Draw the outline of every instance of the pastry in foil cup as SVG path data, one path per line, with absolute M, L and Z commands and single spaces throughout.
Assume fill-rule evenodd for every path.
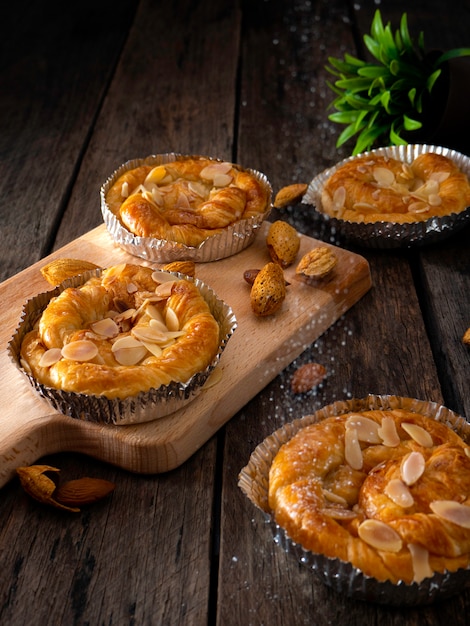
M 165 263 L 182 260 L 191 260 L 195 262 L 208 262 L 222 259 L 236 254 L 247 247 L 252 243 L 261 224 L 268 216 L 271 210 L 272 187 L 264 174 L 252 169 L 245 169 L 251 174 L 265 187 L 269 199 L 265 212 L 247 219 L 238 220 L 219 233 L 209 237 L 196 247 L 188 246 L 178 242 L 148 237 L 139 237 L 130 232 L 110 209 L 106 201 L 106 194 L 119 177 L 126 172 L 142 165 L 150 165 L 155 166 L 176 161 L 180 158 L 192 158 L 178 153 L 165 153 L 128 161 L 119 167 L 106 181 L 101 187 L 100 194 L 102 215 L 109 234 L 116 244 L 129 253 L 152 262 Z M 219 159 L 210 159 L 215 161 Z
M 286 532 L 275 522 L 268 503 L 269 473 L 272 462 L 282 445 L 288 441 L 301 429 L 331 416 L 357 411 L 395 409 L 404 409 L 421 414 L 444 423 L 453 430 L 466 442 L 470 442 L 470 424 L 463 418 L 446 408 L 435 403 L 409 398 L 394 396 L 368 395 L 366 398 L 338 401 L 319 410 L 315 413 L 285 424 L 259 444 L 253 452 L 248 463 L 239 474 L 239 487 L 252 503 L 263 513 L 266 523 L 270 525 L 275 543 L 295 557 L 315 573 L 324 583 L 338 592 L 352 598 L 381 604 L 399 606 L 416 606 L 429 604 L 452 596 L 470 587 L 470 567 L 452 572 L 437 573 L 419 583 L 406 584 L 402 581 L 396 584 L 389 581 L 380 581 L 364 574 L 350 563 L 306 550 L 300 545 L 292 541 Z
M 171 414 L 188 404 L 203 390 L 203 386 L 218 363 L 223 352 L 237 326 L 237 322 L 231 307 L 217 297 L 213 290 L 201 281 L 175 272 L 173 276 L 194 282 L 209 306 L 212 314 L 218 323 L 220 330 L 220 340 L 218 352 L 206 369 L 193 375 L 186 383 L 174 382 L 129 397 L 109 399 L 104 396 L 75 393 L 49 387 L 39 383 L 29 371 L 26 365 L 22 362 L 20 352 L 23 338 L 33 327 L 50 301 L 68 287 L 79 287 L 93 276 L 99 276 L 102 270 L 93 270 L 66 280 L 51 291 L 39 294 L 26 302 L 22 314 L 20 323 L 8 345 L 8 350 L 11 360 L 27 378 L 30 383 L 40 396 L 47 400 L 54 409 L 67 416 L 89 422 L 119 425 L 124 425 L 148 422 Z
M 347 158 L 316 176 L 310 183 L 306 192 L 302 199 L 302 204 L 314 206 L 315 218 L 321 221 L 328 230 L 350 242 L 363 247 L 379 249 L 387 249 L 418 246 L 430 244 L 440 241 L 452 235 L 470 222 L 470 207 L 466 207 L 463 211 L 444 216 L 434 216 L 425 221 L 408 223 L 397 223 L 390 221 L 383 221 L 371 223 L 349 221 L 330 216 L 323 212 L 321 196 L 323 187 L 332 174 L 345 163 L 369 155 L 381 155 L 396 159 L 406 163 L 410 163 L 421 154 L 432 152 L 442 155 L 450 159 L 470 178 L 470 158 L 454 150 L 443 147 L 428 145 L 404 145 L 380 148 Z

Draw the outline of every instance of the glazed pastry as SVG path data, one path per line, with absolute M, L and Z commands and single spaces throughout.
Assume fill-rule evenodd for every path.
M 454 571 L 470 564 L 470 448 L 457 434 L 444 424 L 416 413 L 401 409 L 390 410 L 373 410 L 330 417 L 302 429 L 280 448 L 271 466 L 269 477 L 269 505 L 276 521 L 287 533 L 291 539 L 310 551 L 351 563 L 365 574 L 381 581 L 416 583 L 436 572 Z
M 143 165 L 122 174 L 106 193 L 106 201 L 110 210 L 130 232 L 139 237 L 147 237 L 176 242 L 195 248 L 208 237 L 218 234 L 225 228 L 242 219 L 247 219 L 266 212 L 270 201 L 268 189 L 251 173 L 233 164 L 205 158 L 180 157 L 178 160 L 155 166 Z
M 410 165 L 390 157 L 375 155 L 367 155 L 349 160 L 339 167 L 327 180 L 322 191 L 322 211 L 331 216 L 351 222 L 371 222 L 386 221 L 397 223 L 407 223 L 425 221 L 434 216 L 440 217 L 461 212 L 470 205 L 470 185 L 467 177 L 452 160 L 442 155 L 430 152 L 421 154 Z
M 100 275 L 91 278 L 78 288 L 68 288 L 50 301 L 33 330 L 26 334 L 21 346 L 21 360 L 24 367 L 43 385 L 70 392 L 116 398 L 124 398 L 174 382 L 187 382 L 193 375 L 206 369 L 217 355 L 219 344 L 219 326 L 203 296 L 193 282 L 175 277 L 170 274 L 131 264 L 122 264 L 105 270 Z

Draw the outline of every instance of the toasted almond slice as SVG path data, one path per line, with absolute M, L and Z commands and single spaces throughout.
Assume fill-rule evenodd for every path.
M 343 521 L 355 519 L 357 515 L 355 512 L 349 509 L 337 507 L 328 507 L 321 509 L 321 513 L 331 518 L 338 520 L 343 520 Z
M 168 329 L 164 322 L 157 319 L 156 319 L 151 318 L 149 322 L 149 327 L 150 327 L 163 333 L 167 333 Z
M 401 478 L 406 485 L 410 486 L 417 482 L 424 472 L 425 468 L 425 459 L 421 453 L 415 451 L 405 456 L 401 463 L 400 470 Z
M 422 213 L 428 212 L 429 210 L 429 205 L 424 201 L 418 201 L 411 203 L 408 207 L 408 212 L 417 214 Z
M 41 357 L 39 361 L 39 367 L 50 367 L 62 359 L 62 352 L 60 348 L 51 348 L 53 349 L 46 350 Z
M 374 444 L 380 444 L 382 441 L 378 434 L 379 424 L 371 419 L 361 415 L 350 414 L 346 422 L 346 428 L 351 427 L 356 429 L 358 440 Z
M 429 194 L 428 198 L 428 202 L 430 206 L 440 206 L 442 203 L 442 199 L 440 195 L 438 194 Z
M 131 349 L 139 347 L 141 345 L 141 341 L 130 335 L 126 335 L 128 336 L 118 338 L 112 345 L 112 351 L 115 352 L 121 349 Z
M 133 318 L 136 313 L 136 309 L 132 308 L 128 309 L 127 309 L 118 315 L 115 319 L 116 322 L 118 322 L 129 319 Z
M 146 309 L 146 313 L 151 317 L 153 321 L 157 321 L 162 323 L 164 326 L 164 320 L 163 313 L 156 307 L 152 304 L 151 303 L 147 303 Z
M 169 306 L 166 311 L 165 318 L 165 323 L 169 331 L 179 331 L 180 325 L 178 317 L 175 311 Z
M 430 504 L 431 511 L 442 519 L 446 520 L 466 529 L 470 529 L 470 507 L 464 504 L 451 500 L 436 500 Z
M 381 186 L 388 187 L 392 185 L 395 181 L 395 175 L 390 169 L 378 166 L 373 168 L 372 174 L 374 178 Z
M 429 564 L 429 553 L 425 548 L 417 544 L 409 544 L 407 546 L 411 556 L 414 575 L 413 578 L 414 582 L 420 583 L 424 578 L 431 577 L 435 574 L 434 573 Z
M 215 187 L 220 188 L 228 186 L 233 181 L 233 177 L 231 175 L 227 174 L 216 174 L 213 179 L 214 188 Z
M 119 339 L 113 344 L 112 349 L 113 354 L 117 362 L 121 364 L 121 365 L 130 366 L 138 364 L 147 354 L 147 348 L 138 340 L 131 336 L 127 336 Z
M 206 198 L 207 192 L 206 186 L 202 183 L 197 181 L 190 181 L 188 184 L 188 189 L 193 193 L 201 198 Z
M 175 276 L 170 273 L 171 272 L 160 270 L 156 270 L 152 273 L 151 277 L 153 281 L 159 284 L 161 284 L 167 282 L 174 282 L 175 278 Z
M 137 326 L 132 329 L 131 333 L 134 338 L 142 342 L 157 343 L 155 344 L 165 343 L 168 339 L 167 334 L 159 330 L 149 326 L 145 327 Z
M 385 523 L 379 520 L 373 519 L 367 519 L 358 526 L 358 534 L 361 539 L 376 549 L 391 552 L 399 552 L 402 546 L 402 542 L 401 538 L 395 530 Z
M 402 507 L 406 508 L 412 506 L 414 503 L 414 499 L 410 491 L 403 481 L 399 479 L 391 479 L 385 487 L 384 492 L 394 503 Z
M 167 298 L 171 295 L 172 289 L 176 281 L 172 280 L 174 281 L 169 281 L 162 283 L 156 287 L 155 292 L 156 295 L 160 297 Z
M 348 507 L 348 503 L 343 497 L 336 494 L 326 489 L 323 489 L 322 492 L 326 500 L 333 503 L 343 505 L 341 506 Z
M 385 446 L 390 447 L 395 447 L 399 445 L 400 441 L 393 418 L 388 416 L 384 416 L 381 421 L 381 425 L 378 429 L 378 434 L 381 438 Z
M 344 186 L 340 186 L 335 190 L 332 201 L 333 201 L 333 207 L 336 212 L 341 212 L 344 206 L 346 198 L 346 190 Z
M 439 171 L 437 172 L 433 172 L 429 174 L 429 179 L 437 181 L 439 183 L 441 183 L 448 179 L 450 175 L 450 172 L 446 171 Z
M 228 162 L 215 162 L 217 163 L 210 164 L 203 168 L 200 173 L 201 178 L 208 180 L 213 180 L 218 175 L 226 174 L 232 169 L 232 164 Z
M 129 283 L 126 288 L 127 292 L 130 294 L 136 293 L 138 290 L 138 286 L 133 283 Z
M 96 357 L 98 353 L 98 347 L 92 341 L 86 340 L 77 340 L 64 345 L 61 351 L 63 357 L 70 360 L 85 362 L 89 361 Z
M 345 429 L 345 459 L 352 469 L 359 470 L 363 467 L 363 460 L 362 451 L 359 442 L 357 434 L 357 429 L 349 427 Z
M 372 204 L 365 202 L 357 202 L 353 204 L 353 209 L 358 212 L 363 213 L 369 213 L 376 212 L 377 210 L 376 206 Z
M 129 185 L 127 181 L 124 181 L 121 188 L 121 197 L 123 198 L 127 198 L 129 195 Z
M 119 328 L 115 321 L 111 317 L 107 317 L 97 321 L 91 324 L 91 328 L 93 332 L 104 337 L 111 338 L 116 337 L 119 333 Z
M 163 348 L 162 346 L 155 343 L 148 342 L 142 341 L 142 343 L 145 347 L 153 356 L 157 357 L 157 358 L 161 356 L 163 352 Z
M 152 183 L 157 184 L 161 182 L 165 177 L 167 173 L 166 169 L 164 165 L 158 165 L 152 169 L 148 174 L 144 182 L 144 186 L 146 187 Z
M 401 428 L 410 435 L 410 437 L 420 445 L 424 447 L 428 448 L 433 446 L 433 442 L 432 437 L 429 432 L 422 427 L 416 424 L 401 422 Z

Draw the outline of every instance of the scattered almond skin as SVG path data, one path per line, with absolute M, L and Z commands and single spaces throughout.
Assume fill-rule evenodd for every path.
M 270 256 L 272 261 L 279 264 L 284 269 L 293 264 L 297 256 L 300 246 L 300 238 L 295 228 L 283 220 L 277 220 L 271 224 L 266 237 L 266 242 Z
M 284 208 L 289 205 L 299 202 L 307 190 L 308 186 L 307 184 L 299 183 L 295 183 L 284 187 L 279 190 L 275 197 L 273 204 L 274 207 L 279 209 Z
M 325 246 L 320 246 L 306 253 L 301 259 L 296 268 L 296 276 L 302 280 L 308 282 L 321 280 L 327 277 L 332 271 L 337 264 L 337 257 L 333 250 Z
M 64 280 L 91 270 L 100 269 L 99 266 L 87 261 L 68 258 L 60 258 L 49 263 L 40 269 L 41 274 L 50 285 L 55 286 L 63 282 Z
M 92 504 L 102 499 L 110 494 L 115 488 L 115 484 L 105 479 L 84 477 L 66 482 L 58 487 L 54 494 L 55 499 L 60 503 L 68 506 L 77 507 Z
M 299 367 L 294 373 L 291 380 L 291 389 L 293 393 L 297 394 L 309 391 L 319 385 L 324 379 L 326 375 L 326 368 L 320 364 L 311 362 L 312 363 L 307 363 Z
M 44 504 L 48 504 L 56 508 L 72 512 L 80 512 L 80 506 L 91 504 L 109 495 L 115 488 L 115 484 L 103 479 L 86 477 L 69 481 L 59 486 L 45 473 L 50 472 L 59 473 L 60 469 L 47 465 L 32 465 L 15 469 L 22 485 L 26 493 L 36 500 Z
M 194 261 L 175 261 L 165 265 L 163 268 L 164 270 L 172 272 L 177 272 L 184 275 L 189 276 L 194 278 L 196 274 L 196 265 Z
M 281 307 L 286 295 L 286 286 L 283 271 L 279 264 L 271 262 L 263 267 L 257 275 L 251 288 L 250 297 L 251 307 L 255 315 L 262 317 L 268 316 L 277 312 Z
M 465 332 L 462 338 L 463 343 L 470 346 L 470 328 L 468 328 Z

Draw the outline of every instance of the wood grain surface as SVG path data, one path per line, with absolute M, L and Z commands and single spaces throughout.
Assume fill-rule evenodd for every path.
M 368 262 L 360 255 L 330 247 L 339 260 L 332 275 L 313 287 L 295 278 L 295 263 L 283 272 L 289 284 L 283 307 L 277 314 L 262 319 L 254 315 L 250 303 L 250 286 L 242 279 L 245 269 L 261 268 L 270 260 L 265 237 L 271 223 L 265 222 L 251 245 L 238 254 L 216 262 L 199 264 L 196 271 L 197 277 L 210 286 L 222 300 L 231 306 L 237 319 L 237 329 L 229 341 L 219 364 L 222 379 L 198 395 L 194 400 L 171 415 L 141 424 L 125 425 L 105 425 L 68 418 L 55 411 L 30 388 L 26 379 L 12 363 L 7 350 L 8 335 L 14 332 L 20 318 L 20 312 L 27 299 L 50 288 L 40 273 L 40 267 L 55 258 L 70 258 L 90 261 L 104 268 L 124 262 L 145 263 L 138 258 L 126 253 L 113 243 L 104 225 L 70 243 L 50 257 L 4 282 L 0 287 L 0 298 L 9 312 L 1 337 L 0 367 L 4 373 L 0 381 L 0 391 L 2 419 L 0 423 L 0 487 L 13 475 L 16 467 L 32 464 L 40 457 L 55 452 L 72 451 L 86 453 L 134 472 L 155 473 L 173 469 L 185 461 L 224 424 L 368 291 L 371 285 Z M 298 260 L 311 249 L 325 244 L 301 234 Z

